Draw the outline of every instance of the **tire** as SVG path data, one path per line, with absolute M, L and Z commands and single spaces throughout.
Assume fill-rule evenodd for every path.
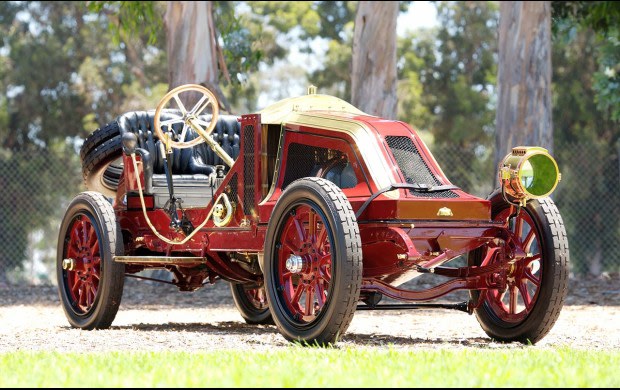
M 99 192 L 109 197 L 115 197 L 118 188 L 120 177 L 123 171 L 122 156 L 122 148 L 121 137 L 117 136 L 104 142 L 86 155 L 82 162 L 82 171 L 85 184 L 88 189 L 92 191 Z
M 276 204 L 267 229 L 263 269 L 268 302 L 276 325 L 283 336 L 290 341 L 298 341 L 312 345 L 324 345 L 336 342 L 344 333 L 352 320 L 360 295 L 362 276 L 362 249 L 358 225 L 350 203 L 340 189 L 333 183 L 321 178 L 304 178 L 294 182 L 284 191 Z
M 98 147 L 106 141 L 117 136 L 120 136 L 120 129 L 117 121 L 113 121 L 100 128 L 97 129 L 88 136 L 85 140 L 81 148 L 80 153 L 80 158 L 84 161 L 85 156 L 93 150 Z
M 247 324 L 257 325 L 274 324 L 266 299 L 266 296 L 264 286 L 256 286 L 232 283 L 230 285 L 233 298 L 235 305 Z
M 71 326 L 87 330 L 110 328 L 119 307 L 123 292 L 125 268 L 124 264 L 113 262 L 113 255 L 123 255 L 123 242 L 121 230 L 116 220 L 113 208 L 103 195 L 93 192 L 83 192 L 74 198 L 68 207 L 60 227 L 57 251 L 57 260 L 56 264 L 59 294 L 64 311 Z M 73 259 L 72 269 L 63 269 L 63 259 Z
M 549 197 L 537 200 L 530 200 L 527 204 L 513 220 L 511 229 L 520 242 L 526 241 L 525 249 L 526 257 L 516 262 L 513 271 L 509 274 L 507 291 L 503 294 L 497 290 L 488 290 L 480 307 L 475 310 L 476 317 L 485 332 L 495 340 L 506 342 L 517 341 L 526 344 L 534 344 L 543 338 L 551 329 L 558 318 L 567 294 L 569 253 L 565 228 L 558 209 Z M 500 192 L 497 190 L 490 196 L 493 220 L 505 219 L 510 213 L 510 205 L 504 201 Z M 469 255 L 469 265 L 479 265 L 484 257 L 484 250 L 476 250 Z M 470 291 L 473 302 L 478 302 L 481 291 Z M 520 224 L 519 234 L 514 233 Z
M 81 149 L 80 154 L 82 161 L 82 172 L 85 184 L 89 190 L 99 192 L 109 197 L 114 197 L 118 188 L 119 181 L 123 171 L 122 156 L 122 142 L 117 120 L 110 123 L 96 130 L 86 139 Z

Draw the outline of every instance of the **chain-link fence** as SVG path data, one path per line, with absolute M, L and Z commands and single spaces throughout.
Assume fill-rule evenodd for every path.
M 59 225 L 68 204 L 74 196 L 85 189 L 82 184 L 79 159 L 74 155 L 68 156 L 37 152 L 0 155 L 0 239 L 2 243 L 0 254 L 0 283 L 54 284 L 56 279 L 54 266 Z M 618 272 L 620 268 L 620 167 L 618 160 L 619 149 L 617 145 L 575 144 L 556 148 L 555 153 L 563 177 L 553 197 L 562 215 L 568 234 L 573 274 L 599 274 L 605 272 Z M 493 151 L 481 148 L 466 151 L 450 145 L 431 148 L 435 157 L 449 179 L 455 184 L 474 195 L 485 197 L 491 192 L 496 182 L 496 168 L 493 163 Z
M 619 159 L 620 145 L 598 144 L 573 144 L 557 146 L 553 153 L 562 174 L 562 179 L 552 197 L 562 216 L 568 236 L 572 273 L 600 275 L 604 272 L 615 273 L 620 272 L 620 164 Z M 493 151 L 482 148 L 470 150 L 462 150 L 450 145 L 432 147 L 433 154 L 446 175 L 452 182 L 472 194 L 485 198 L 493 190 L 497 183 L 497 168 L 493 162 Z

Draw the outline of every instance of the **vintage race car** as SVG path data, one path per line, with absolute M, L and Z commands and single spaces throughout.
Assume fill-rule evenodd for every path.
M 57 261 L 59 294 L 70 325 L 84 329 L 110 328 L 122 298 L 124 279 L 147 269 L 165 269 L 173 274 L 172 282 L 183 291 L 192 291 L 222 279 L 229 282 L 237 308 L 249 324 L 273 323 L 287 340 L 323 344 L 335 342 L 345 333 L 357 309 L 403 309 L 442 307 L 475 314 L 484 331 L 495 340 L 535 343 L 548 333 L 559 316 L 567 291 L 569 254 L 566 234 L 561 216 L 549 195 L 561 179 L 556 161 L 540 147 L 515 147 L 499 166 L 499 188 L 486 199 L 470 195 L 450 182 L 418 135 L 407 123 L 370 116 L 338 98 L 314 93 L 281 101 L 259 112 L 241 116 L 219 115 L 218 103 L 208 88 L 187 84 L 169 91 L 154 111 L 129 112 L 89 135 L 82 148 L 83 174 L 89 190 L 76 196 L 68 207 L 60 228 Z M 401 288 L 404 283 L 429 272 L 443 277 L 433 288 L 417 290 Z M 457 290 L 469 290 L 469 300 L 458 304 L 428 303 Z M 380 304 L 382 296 L 405 302 L 401 304 Z M 460 266 L 449 266 L 457 258 Z

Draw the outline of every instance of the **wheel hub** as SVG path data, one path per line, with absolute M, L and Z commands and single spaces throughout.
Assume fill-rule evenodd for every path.
M 302 271 L 304 266 L 304 262 L 302 257 L 297 255 L 291 254 L 287 260 L 285 265 L 288 271 L 292 273 L 298 273 Z

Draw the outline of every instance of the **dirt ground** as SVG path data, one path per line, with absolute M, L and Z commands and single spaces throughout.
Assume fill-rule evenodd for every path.
M 227 283 L 220 281 L 194 293 L 179 292 L 174 286 L 149 283 L 127 278 L 121 307 L 110 330 L 84 331 L 70 328 L 66 320 L 55 287 L 14 287 L 0 286 L 0 353 L 21 350 L 71 351 L 80 352 L 113 351 L 151 351 L 166 350 L 189 351 L 207 351 L 227 349 L 270 350 L 285 348 L 290 345 L 278 332 L 275 326 L 263 326 L 247 325 L 235 309 Z M 347 347 L 381 349 L 392 348 L 410 350 L 425 348 L 441 349 L 528 348 L 516 343 L 504 344 L 493 342 L 482 330 L 474 317 L 461 312 L 434 309 L 399 311 L 358 311 L 343 339 L 337 345 L 340 349 Z M 620 349 L 620 275 L 608 277 L 571 280 L 567 301 L 556 324 L 547 336 L 533 348 L 545 348 L 563 346 L 587 349 Z

